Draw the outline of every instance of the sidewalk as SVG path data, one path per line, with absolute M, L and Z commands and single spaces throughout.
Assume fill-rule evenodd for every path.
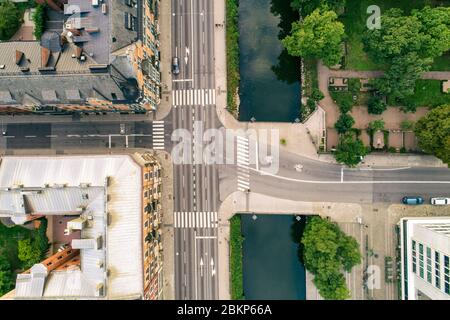
M 364 157 L 364 162 L 359 164 L 356 168 L 383 167 L 434 167 L 438 168 L 442 167 L 444 168 L 448 167 L 442 160 L 430 155 L 401 154 L 392 154 L 387 153 L 383 154 L 370 154 Z M 324 162 L 337 164 L 337 163 L 333 155 L 329 153 L 325 154 L 319 154 L 319 160 Z

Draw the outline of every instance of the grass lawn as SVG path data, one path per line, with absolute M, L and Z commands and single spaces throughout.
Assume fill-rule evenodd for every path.
M 377 5 L 381 8 L 381 12 L 391 8 L 399 8 L 404 10 L 405 14 L 409 14 L 412 9 L 421 8 L 427 5 L 443 4 L 443 1 L 435 0 L 351 0 L 347 0 L 346 11 L 341 17 L 341 21 L 344 23 L 347 36 L 347 51 L 345 63 L 345 69 L 352 70 L 381 70 L 385 69 L 383 65 L 376 64 L 363 50 L 362 36 L 366 28 L 366 21 L 369 16 L 366 12 L 367 8 L 371 5 Z M 433 69 L 438 70 L 450 70 L 450 57 L 449 56 L 437 60 Z M 450 4 L 447 0 L 446 4 Z
M 433 71 L 450 71 L 450 52 L 448 52 L 442 56 L 437 58 L 434 60 L 434 64 L 432 65 L 430 70 Z
M 439 106 L 445 104 L 450 104 L 450 94 L 446 94 L 442 92 L 441 81 L 437 80 L 418 80 L 416 84 L 415 90 L 415 94 L 406 100 L 410 101 L 419 107 L 434 107 Z
M 231 284 L 231 300 L 239 300 L 244 299 L 243 281 L 242 252 L 242 247 L 244 239 L 241 232 L 241 219 L 240 215 L 234 215 L 230 220 L 230 262 Z

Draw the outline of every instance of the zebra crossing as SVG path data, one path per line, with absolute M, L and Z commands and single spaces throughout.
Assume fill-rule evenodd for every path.
M 172 91 L 172 105 L 176 107 L 177 106 L 201 105 L 202 106 L 211 105 L 215 105 L 215 89 L 187 89 L 185 90 L 176 90 Z
M 156 150 L 164 150 L 164 121 L 153 121 L 152 125 L 152 129 L 153 149 Z
M 250 188 L 249 161 L 249 143 L 248 138 L 237 136 L 237 185 L 239 191 L 248 191 Z
M 218 228 L 218 217 L 217 212 L 174 212 L 174 227 L 177 228 Z

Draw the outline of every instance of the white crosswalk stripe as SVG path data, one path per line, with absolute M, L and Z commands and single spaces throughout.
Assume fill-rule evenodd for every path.
M 152 131 L 153 149 L 158 150 L 164 150 L 164 121 L 153 121 L 152 126 Z
M 200 105 L 202 106 L 215 105 L 216 100 L 215 93 L 215 89 L 187 89 L 183 90 L 176 90 L 172 91 L 172 106 Z
M 250 189 L 249 161 L 249 145 L 248 138 L 237 136 L 237 154 L 236 152 L 237 160 L 237 189 L 240 191 L 246 191 Z
M 217 212 L 174 212 L 174 227 L 177 228 L 218 228 L 218 216 Z

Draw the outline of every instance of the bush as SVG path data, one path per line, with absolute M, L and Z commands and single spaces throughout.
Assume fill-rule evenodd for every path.
M 242 247 L 244 239 L 241 233 L 241 219 L 240 215 L 234 215 L 230 220 L 230 261 L 231 283 L 231 299 L 236 300 L 244 299 L 243 280 L 242 255 Z
M 348 89 L 352 94 L 353 95 L 357 95 L 360 91 L 361 87 L 361 83 L 359 78 L 352 78 L 348 79 Z
M 401 147 L 400 152 L 401 153 L 406 153 L 407 151 L 405 147 Z
M 22 12 L 18 9 L 16 5 L 9 1 L 7 1 L 0 4 L 0 40 L 9 40 L 17 31 L 20 27 L 22 22 Z
M 46 10 L 45 12 L 46 5 L 42 4 L 40 4 L 36 7 L 35 11 L 32 16 L 32 19 L 35 25 L 34 31 L 34 35 L 38 41 L 39 40 L 40 40 L 45 30 Z
M 379 130 L 383 130 L 385 125 L 385 122 L 382 120 L 375 120 L 369 123 L 369 128 L 372 132 L 376 131 L 375 132 Z
M 238 21 L 239 15 L 238 10 L 239 4 L 239 0 L 226 0 L 226 31 L 227 77 L 227 107 L 230 112 L 236 113 L 237 109 L 237 105 L 235 97 L 239 87 L 240 76 L 239 69 L 239 36 Z
M 352 116 L 348 114 L 341 114 L 339 118 L 335 124 L 335 129 L 341 134 L 345 133 L 351 129 L 355 122 Z
M 409 131 L 414 129 L 414 122 L 407 120 L 405 120 L 401 122 L 400 126 L 403 131 Z
M 389 153 L 396 153 L 396 148 L 394 147 L 389 147 L 388 150 Z
M 312 91 L 311 96 L 310 98 L 314 101 L 316 102 L 322 100 L 324 98 L 324 94 L 317 88 L 313 88 Z
M 371 97 L 368 103 L 368 112 L 371 114 L 377 114 L 377 115 L 381 114 L 387 109 L 387 105 L 386 104 L 382 99 L 382 98 L 376 95 Z
M 332 97 L 335 101 L 339 108 L 341 113 L 345 113 L 350 112 L 354 104 L 353 98 L 351 93 L 347 92 L 331 92 Z

